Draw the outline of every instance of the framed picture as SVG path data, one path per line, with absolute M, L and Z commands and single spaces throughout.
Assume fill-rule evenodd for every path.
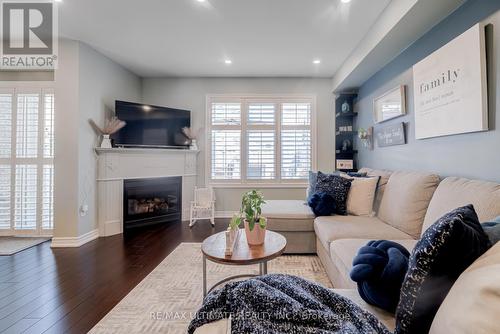
M 375 123 L 378 123 L 395 118 L 406 114 L 406 102 L 405 87 L 406 86 L 402 85 L 392 89 L 381 96 L 374 99 L 373 106 L 374 119 Z
M 477 24 L 418 63 L 413 66 L 415 122 L 415 131 L 416 139 L 420 139 L 488 130 L 488 122 L 485 35 L 484 25 Z
M 376 129 L 375 134 L 378 147 L 384 147 L 407 144 L 406 143 L 405 125 L 403 121 L 398 123 L 385 126 Z
M 349 159 L 337 159 L 336 162 L 336 169 L 342 170 L 345 169 L 352 169 L 354 168 L 354 164 L 353 160 Z

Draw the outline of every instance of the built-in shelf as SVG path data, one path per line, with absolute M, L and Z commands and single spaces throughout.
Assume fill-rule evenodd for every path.
M 357 96 L 355 93 L 350 92 L 348 93 L 340 93 L 335 100 L 335 115 L 336 125 L 335 129 L 336 139 L 336 149 L 335 153 L 336 161 L 336 170 L 345 171 L 351 171 L 356 170 L 357 166 L 356 155 L 357 151 L 354 148 L 355 139 L 357 135 L 357 131 L 354 130 L 354 118 L 358 115 L 354 110 L 354 101 Z
M 357 116 L 357 113 L 351 112 L 347 113 L 338 113 L 336 116 L 336 118 L 346 118 L 353 117 Z
M 358 132 L 356 131 L 338 131 L 337 133 L 336 131 L 336 136 L 348 136 L 357 135 Z
M 145 148 L 147 147 L 141 148 L 137 147 L 133 148 L 123 148 L 119 147 L 113 148 L 105 148 L 97 147 L 93 149 L 99 154 L 102 153 L 121 153 L 119 152 L 128 153 L 163 153 L 161 152 L 170 153 L 188 153 L 195 154 L 201 152 L 198 150 L 185 149 L 153 148 Z

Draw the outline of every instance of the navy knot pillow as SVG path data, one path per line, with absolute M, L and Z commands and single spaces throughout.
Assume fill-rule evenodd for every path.
M 401 286 L 408 268 L 408 263 L 410 254 L 407 249 L 395 242 L 384 240 L 379 240 L 375 241 L 370 241 L 367 245 L 362 247 L 353 261 L 353 267 L 350 274 L 351 279 L 357 283 L 359 293 L 363 300 L 370 304 L 377 306 L 387 311 L 394 312 L 398 304 L 400 294 Z
M 316 216 L 330 216 L 335 210 L 335 201 L 332 196 L 325 192 L 317 192 L 312 195 L 308 202 L 308 204 L 311 208 L 313 212 Z

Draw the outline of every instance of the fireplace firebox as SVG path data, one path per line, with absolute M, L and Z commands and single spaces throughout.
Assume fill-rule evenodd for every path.
M 182 177 L 163 177 L 161 178 L 133 179 L 128 179 L 124 180 L 123 203 L 123 215 L 124 231 L 132 228 L 166 222 L 177 221 L 181 219 L 182 205 Z

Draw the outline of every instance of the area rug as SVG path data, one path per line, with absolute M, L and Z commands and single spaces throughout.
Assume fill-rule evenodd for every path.
M 16 253 L 44 242 L 50 240 L 50 238 L 30 237 L 0 237 L 0 256 L 5 256 L 12 255 Z
M 168 256 L 122 300 L 92 329 L 89 333 L 160 333 L 185 334 L 191 318 L 201 305 L 202 299 L 202 259 L 200 243 L 182 243 Z M 319 283 L 327 287 L 332 287 L 325 271 L 318 257 L 313 255 L 285 255 L 268 262 L 268 273 L 284 273 L 299 276 Z M 258 265 L 246 266 L 227 266 L 217 264 L 207 261 L 207 280 L 209 288 L 219 280 L 232 275 L 258 272 Z

